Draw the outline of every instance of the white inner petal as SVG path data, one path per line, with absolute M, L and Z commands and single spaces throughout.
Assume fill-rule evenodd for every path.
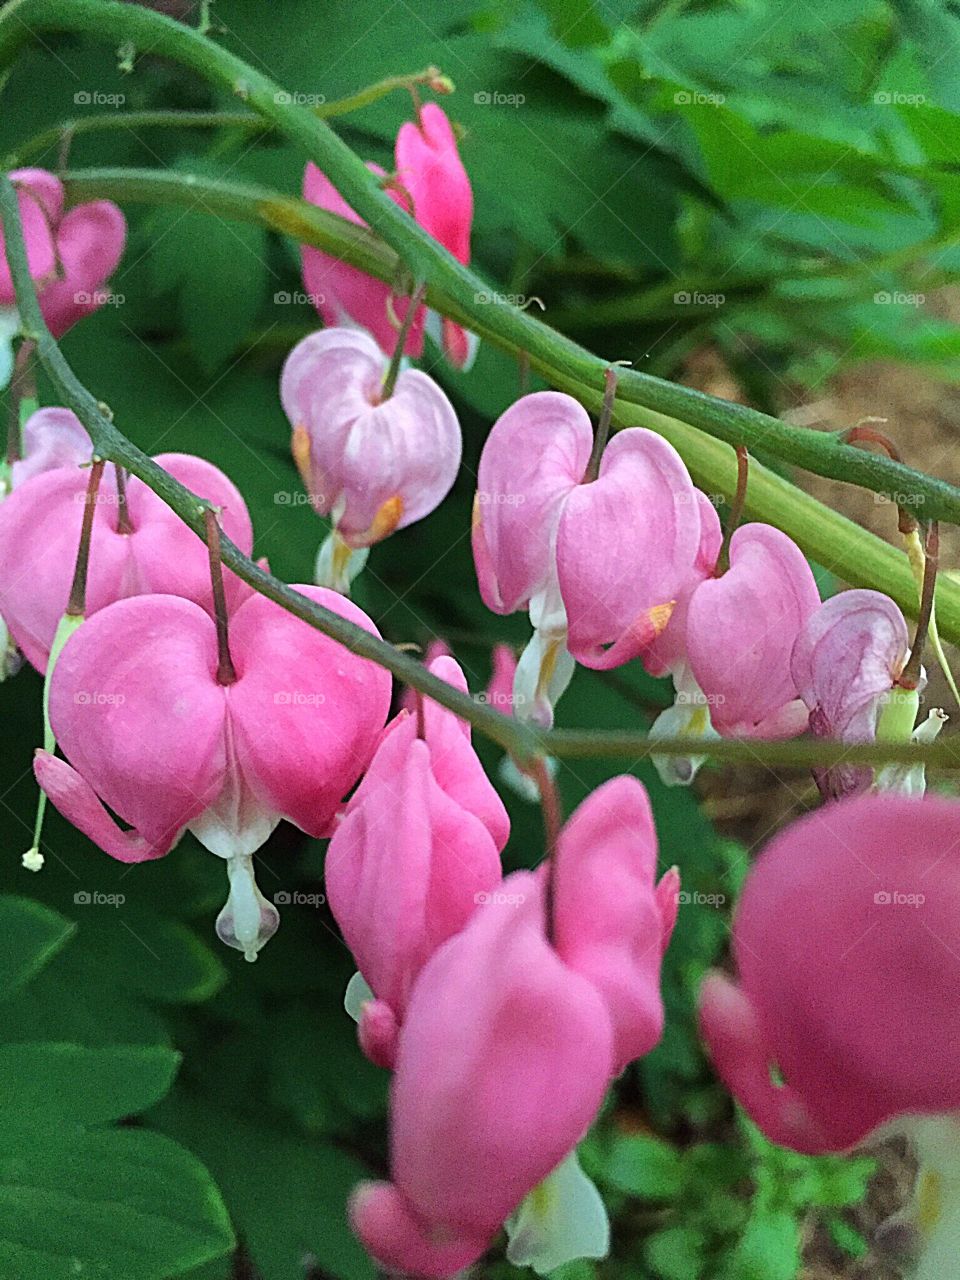
M 335 532 L 331 532 L 323 541 L 318 551 L 314 569 L 314 581 L 316 585 L 334 590 L 344 595 L 349 595 L 351 584 L 364 567 L 369 555 L 369 548 L 352 549 Z
M 683 665 L 674 675 L 676 690 L 674 705 L 658 714 L 648 732 L 651 738 L 667 739 L 682 736 L 700 737 L 706 741 L 715 740 L 720 736 L 713 727 L 708 702 L 687 667 Z M 689 785 L 708 756 L 702 755 L 681 757 L 653 755 L 652 760 L 663 783 L 668 786 Z
M 956 1116 L 942 1115 L 910 1118 L 895 1122 L 895 1128 L 907 1134 L 915 1148 L 919 1162 L 912 1217 L 922 1241 L 918 1267 L 912 1280 L 948 1280 L 957 1275 L 960 1256 L 960 1122 Z
M 578 1258 L 603 1258 L 609 1253 L 610 1235 L 609 1222 L 603 1201 L 595 1185 L 583 1172 L 574 1151 L 537 1187 L 526 1197 L 518 1209 L 505 1223 L 508 1240 L 507 1259 L 516 1266 L 529 1266 L 542 1275 Z
M 344 1008 L 354 1022 L 359 1023 L 363 1006 L 368 1002 L 375 999 L 375 995 L 359 971 L 351 977 L 346 989 L 344 999 Z
M 20 318 L 16 307 L 0 307 L 0 390 L 6 388 L 10 381 L 13 373 L 15 360 L 13 342 L 20 329 Z
M 228 713 L 225 722 L 225 739 L 227 760 L 223 787 L 213 804 L 189 824 L 188 828 L 205 848 L 222 858 L 249 857 L 265 843 L 279 822 L 280 815 L 266 807 L 258 798 L 246 780 L 237 758 L 232 722 Z
M 230 889 L 227 900 L 216 921 L 216 931 L 222 942 L 242 952 L 247 961 L 255 961 L 259 951 L 276 931 L 279 925 L 279 915 L 275 907 L 264 898 L 256 883 L 252 857 L 234 857 L 227 860 Z

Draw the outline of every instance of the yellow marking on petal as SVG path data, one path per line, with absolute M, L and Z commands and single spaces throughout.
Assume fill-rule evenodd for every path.
M 291 450 L 294 461 L 304 485 L 309 492 L 311 488 L 311 446 L 309 434 L 304 426 L 298 424 L 293 431 L 291 441 Z
M 688 732 L 692 735 L 705 735 L 710 725 L 709 709 L 705 706 L 701 705 L 693 712 L 689 722 Z
M 479 527 L 482 521 L 482 515 L 479 491 L 475 493 L 473 502 L 471 523 L 473 528 Z
M 940 1220 L 943 1210 L 943 1195 L 942 1176 L 936 1171 L 928 1170 L 921 1173 L 918 1187 L 917 1198 L 918 1211 L 917 1216 L 918 1225 L 925 1234 L 929 1235 Z
M 529 1195 L 531 1206 L 536 1215 L 543 1218 L 549 1213 L 555 1197 L 549 1184 L 549 1179 L 546 1179 L 533 1188 Z
M 954 698 L 960 707 L 960 694 L 940 639 L 936 619 L 935 601 L 931 611 L 928 633 L 928 639 Z M 926 563 L 925 551 L 918 529 L 903 535 L 904 543 L 910 566 L 919 593 L 921 593 Z
M 384 502 L 377 512 L 367 534 L 365 541 L 371 544 L 389 536 L 397 527 L 403 515 L 403 501 L 400 495 L 396 494 Z
M 342 580 L 352 555 L 352 548 L 342 539 L 338 533 L 334 531 L 333 540 L 332 564 L 335 578 L 338 582 Z
M 648 612 L 649 621 L 654 630 L 655 635 L 659 636 L 665 629 L 669 622 L 677 602 L 671 601 L 652 607 Z
M 536 689 L 536 698 L 545 696 L 555 671 L 560 650 L 560 640 L 551 640 L 548 644 L 540 664 Z

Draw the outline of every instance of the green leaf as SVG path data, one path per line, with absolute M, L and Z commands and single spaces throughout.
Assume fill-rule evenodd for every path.
M 800 1267 L 799 1232 L 797 1222 L 791 1214 L 783 1212 L 755 1215 L 749 1220 L 739 1244 L 729 1260 L 728 1271 L 731 1280 L 794 1280 Z
M 670 1144 L 657 1138 L 644 1136 L 617 1136 L 611 1142 L 600 1173 L 605 1183 L 621 1191 L 643 1199 L 666 1200 L 676 1195 L 682 1185 L 682 1164 L 677 1152 Z
M 0 1045 L 0 1112 L 49 1121 L 59 1119 L 85 1125 L 97 1125 L 140 1113 L 159 1101 L 171 1087 L 181 1056 L 170 1049 L 159 1047 L 119 1046 L 95 1049 L 64 1043 L 43 1043 Z
M 60 915 L 29 899 L 11 896 L 0 897 L 0 998 L 10 995 L 37 973 L 64 943 L 76 927 Z
M 193 1156 L 166 1137 L 144 1130 L 85 1130 L 80 1126 L 50 1124 L 39 1126 L 4 1117 L 0 1122 L 0 1274 L 22 1280 L 133 1280 L 166 1280 L 231 1250 L 234 1240 L 229 1218 L 210 1176 Z
M 295 1132 L 286 1121 L 270 1124 L 178 1092 L 159 1109 L 163 1126 L 198 1152 L 216 1176 L 239 1232 L 263 1280 L 303 1280 L 303 1258 L 312 1256 L 321 1270 L 342 1280 L 374 1280 L 374 1266 L 353 1235 L 346 1219 L 346 1199 L 357 1182 L 371 1173 L 344 1150 Z
M 653 1234 L 647 1240 L 644 1247 L 644 1255 L 650 1267 L 663 1280 L 701 1280 L 704 1275 L 705 1253 L 705 1240 L 699 1232 L 685 1227 L 677 1226 Z

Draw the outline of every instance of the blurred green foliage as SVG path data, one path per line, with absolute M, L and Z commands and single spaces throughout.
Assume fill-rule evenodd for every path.
M 704 343 L 716 346 L 761 404 L 776 402 L 782 384 L 814 387 L 843 363 L 892 354 L 954 377 L 960 345 L 956 328 L 917 302 L 956 272 L 960 173 L 960 16 L 936 0 L 821 0 L 813 7 L 774 0 L 431 1 L 385 8 L 381 0 L 217 0 L 215 37 L 298 93 L 336 98 L 386 76 L 437 63 L 458 85 L 446 107 L 463 131 L 462 153 L 476 190 L 475 262 L 495 290 L 542 300 L 546 319 L 605 354 L 669 376 Z M 254 967 L 214 943 L 211 924 L 223 897 L 222 866 L 189 838 L 161 864 L 117 865 L 51 814 L 42 876 L 18 869 L 32 821 L 31 751 L 41 736 L 40 681 L 27 671 L 2 688 L 5 739 L 0 775 L 0 831 L 6 856 L 0 901 L 1 1075 L 0 1145 L 21 1192 L 0 1192 L 0 1275 L 23 1280 L 162 1278 L 300 1280 L 314 1267 L 338 1280 L 372 1280 L 373 1269 L 345 1226 L 344 1203 L 352 1183 L 386 1168 L 386 1076 L 360 1056 L 341 999 L 352 965 L 326 906 L 287 906 L 280 931 Z M 603 1276 L 786 1280 L 798 1273 L 799 1225 L 814 1213 L 842 1252 L 866 1247 L 842 1214 L 864 1194 L 868 1162 L 806 1159 L 775 1150 L 733 1112 L 701 1052 L 692 1009 L 701 974 L 723 958 L 730 912 L 749 852 L 717 837 L 690 792 L 664 790 L 646 765 L 665 867 L 679 863 L 686 888 L 722 902 L 684 905 L 665 969 L 667 1027 L 661 1046 L 620 1081 L 583 1154 L 615 1211 L 614 1253 Z M 63 347 L 78 373 L 136 442 L 151 451 L 193 450 L 223 467 L 242 489 L 254 517 L 257 550 L 285 580 L 307 581 L 323 528 L 300 495 L 276 388 L 281 358 L 318 320 L 301 301 L 297 246 L 213 217 L 199 204 L 192 209 L 130 209 L 131 243 L 112 284 L 117 301 L 68 334 Z M 489 616 L 476 592 L 467 533 L 477 457 L 490 422 L 519 392 L 516 365 L 487 347 L 469 375 L 434 366 L 460 409 L 466 442 L 463 475 L 439 512 L 375 550 L 356 597 L 393 642 L 448 638 L 476 691 L 485 687 L 494 640 L 523 641 L 526 623 Z M 81 95 L 123 95 L 122 109 L 236 106 L 146 50 L 128 75 L 105 47 L 70 39 L 32 46 L 4 86 L 0 154 L 44 128 L 98 109 Z M 233 132 L 108 130 L 75 138 L 69 166 L 156 165 L 299 190 L 303 159 L 290 145 Z M 668 700 L 665 688 L 630 668 L 608 677 L 580 670 L 559 711 L 562 725 L 638 728 Z M 283 827 L 261 854 L 263 891 L 323 894 L 323 846 Z M 411 103 L 396 93 L 335 125 L 361 155 L 389 165 L 392 139 Z M 538 812 L 507 795 L 514 822 L 508 866 L 537 863 L 542 847 Z M 612 771 L 587 760 L 560 771 L 568 811 Z M 587 1280 L 595 1268 L 579 1264 L 562 1280 Z M 227 1213 L 244 1250 L 235 1265 Z M 56 147 L 33 162 L 57 167 Z M 491 772 L 499 754 L 478 743 Z

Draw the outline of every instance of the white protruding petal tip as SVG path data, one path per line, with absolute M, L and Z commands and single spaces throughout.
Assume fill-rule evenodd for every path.
M 344 1009 L 354 1022 L 359 1023 L 363 1007 L 367 1003 L 375 998 L 374 993 L 367 983 L 362 974 L 358 971 L 351 978 L 347 986 L 344 997 Z
M 609 1253 L 610 1229 L 605 1206 L 597 1188 L 582 1170 L 575 1150 L 537 1187 L 527 1196 L 505 1225 L 508 1238 L 507 1259 L 516 1266 L 530 1266 L 539 1274 L 544 1275 L 567 1263 L 580 1258 L 603 1258 Z
M 251 857 L 237 856 L 227 860 L 230 889 L 227 900 L 216 921 L 216 932 L 221 941 L 242 953 L 248 962 L 255 961 L 259 952 L 279 927 L 279 914 L 274 906 L 265 899 L 257 886 Z

